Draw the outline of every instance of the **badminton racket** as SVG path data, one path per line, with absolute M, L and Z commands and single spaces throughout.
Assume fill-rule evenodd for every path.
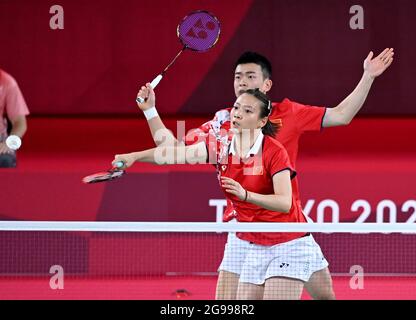
M 205 52 L 217 44 L 220 34 L 220 22 L 214 15 L 206 11 L 200 10 L 191 13 L 182 19 L 177 28 L 177 35 L 183 46 L 179 52 L 164 70 L 160 74 L 155 77 L 151 83 L 151 86 L 154 90 L 160 82 L 167 71 L 176 61 L 183 52 L 187 49 L 198 52 Z M 141 97 L 137 97 L 136 101 L 139 103 L 143 103 L 147 100 Z
M 119 161 L 109 170 L 92 174 L 87 176 L 82 179 L 83 183 L 88 184 L 103 182 L 112 180 L 118 178 L 119 178 L 125 174 L 125 170 L 120 169 L 124 167 L 124 163 L 120 161 Z

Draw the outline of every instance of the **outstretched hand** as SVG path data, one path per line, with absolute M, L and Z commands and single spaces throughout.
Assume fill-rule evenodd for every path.
M 364 62 L 364 72 L 368 74 L 371 78 L 375 78 L 382 74 L 392 63 L 393 62 L 394 50 L 393 48 L 387 48 L 382 52 L 377 56 L 378 57 L 373 58 L 374 53 L 371 51 L 367 57 Z
M 125 169 L 131 167 L 134 163 L 136 159 L 135 158 L 133 154 L 130 153 L 128 154 L 115 155 L 115 157 L 113 161 L 112 160 L 112 165 L 113 167 L 116 166 L 117 162 L 123 162 L 124 164 L 125 165 L 121 168 L 119 169 Z

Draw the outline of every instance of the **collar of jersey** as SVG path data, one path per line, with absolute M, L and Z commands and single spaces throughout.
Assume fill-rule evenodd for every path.
M 260 148 L 261 148 L 264 137 L 264 135 L 261 130 L 260 133 L 257 138 L 254 144 L 247 154 L 245 158 L 249 158 L 250 156 L 255 155 L 259 152 Z M 234 156 L 236 156 L 235 144 L 236 135 L 233 135 L 230 145 L 229 152 L 229 154 L 231 154 Z

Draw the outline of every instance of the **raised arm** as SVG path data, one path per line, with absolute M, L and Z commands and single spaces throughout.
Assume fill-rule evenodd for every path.
M 287 213 L 290 211 L 292 203 L 292 190 L 289 170 L 284 170 L 274 175 L 273 180 L 274 194 L 267 195 L 255 193 L 244 189 L 237 181 L 226 177 L 221 178 L 222 185 L 226 188 L 226 191 L 236 196 L 241 200 L 251 203 L 266 209 L 274 211 Z
M 162 144 L 174 146 L 178 144 L 178 140 L 176 138 L 169 129 L 167 129 L 162 120 L 158 114 L 156 110 L 156 99 L 154 91 L 149 83 L 147 83 L 146 86 L 142 86 L 137 96 L 142 98 L 146 101 L 144 103 L 140 103 L 136 100 L 138 106 L 143 112 L 147 120 L 149 128 L 156 146 L 160 146 Z
M 393 48 L 386 48 L 383 52 L 373 59 L 373 52 L 370 52 L 364 63 L 364 72 L 360 81 L 352 93 L 343 100 L 340 104 L 333 108 L 328 108 L 323 121 L 323 127 L 329 127 L 347 125 L 349 124 L 362 107 L 366 99 L 375 78 L 379 76 L 392 64 L 393 60 L 394 52 Z

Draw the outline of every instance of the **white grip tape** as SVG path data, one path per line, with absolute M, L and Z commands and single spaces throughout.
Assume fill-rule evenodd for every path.
M 153 89 L 155 89 L 158 84 L 159 84 L 163 77 L 160 73 L 151 83 L 152 90 Z
M 152 89 L 155 89 L 158 84 L 159 84 L 163 77 L 160 73 L 151 83 L 150 86 L 151 84 Z M 139 103 L 143 103 L 146 101 L 141 97 L 137 97 L 136 100 Z

